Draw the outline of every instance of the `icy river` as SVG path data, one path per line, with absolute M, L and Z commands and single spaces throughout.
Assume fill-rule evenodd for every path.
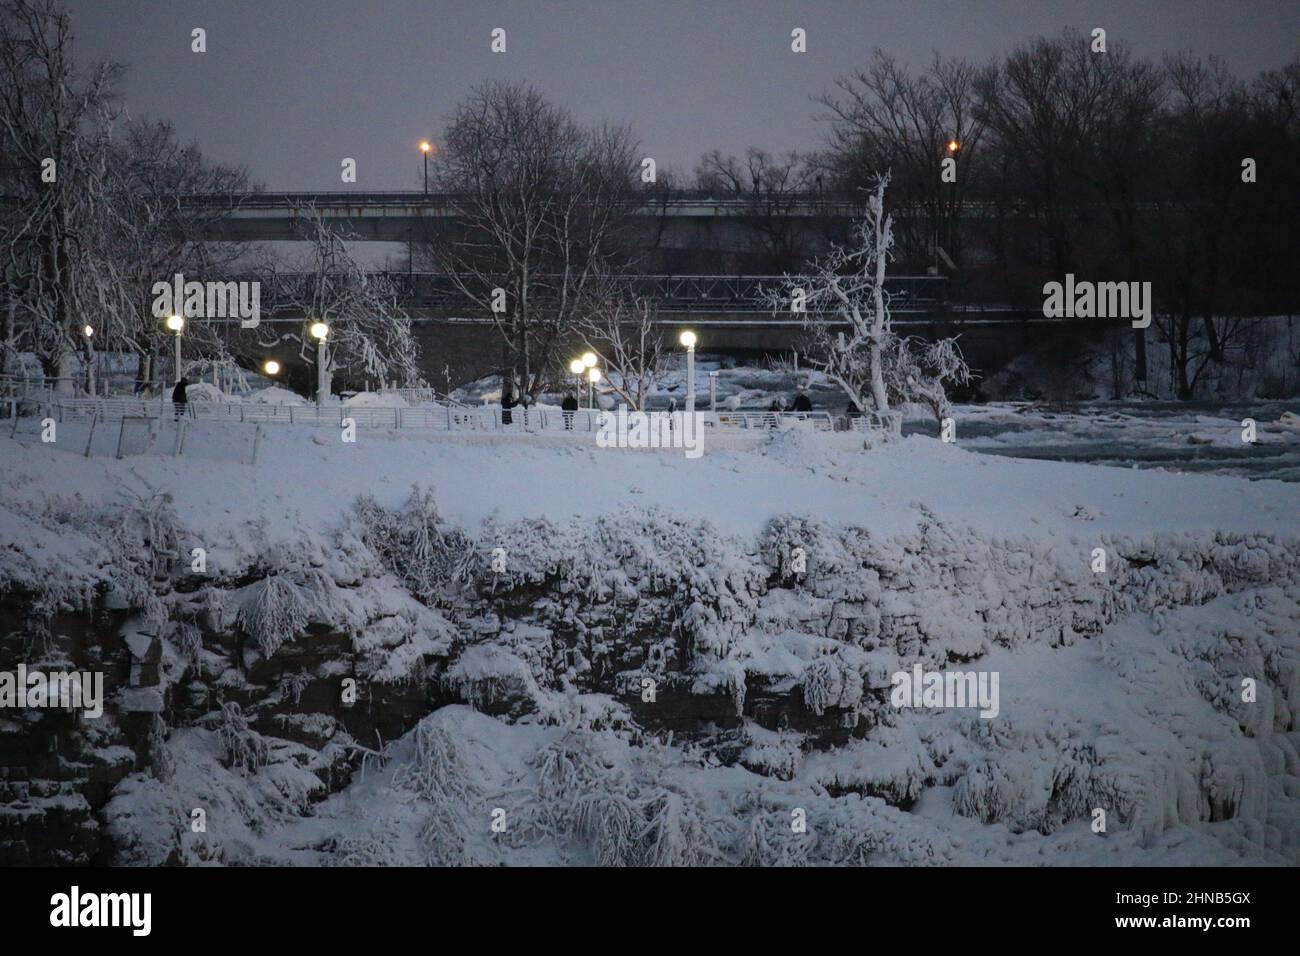
M 1284 415 L 1300 416 L 1300 400 L 1255 400 L 1226 402 L 1125 401 L 1060 404 L 993 403 L 985 405 L 965 405 L 956 407 L 957 439 L 962 446 L 978 452 L 1011 457 L 1090 463 L 1121 467 L 1162 468 L 1170 471 L 1237 475 L 1253 479 L 1269 478 L 1292 482 L 1300 481 L 1300 419 L 1285 420 Z M 938 435 L 938 426 L 931 422 L 908 422 L 905 433 Z M 1244 420 L 1256 422 L 1256 442 L 1243 442 Z

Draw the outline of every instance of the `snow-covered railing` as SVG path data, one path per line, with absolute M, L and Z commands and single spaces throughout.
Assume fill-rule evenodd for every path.
M 379 390 L 377 394 L 384 395 L 396 395 L 409 405 L 430 404 L 449 405 L 459 407 L 468 407 L 431 387 L 393 387 Z
M 718 411 L 716 415 L 718 427 L 740 429 L 775 429 L 792 422 L 809 422 L 816 431 L 831 431 L 834 427 L 834 420 L 828 412 L 821 411 L 799 412 L 743 411 Z
M 326 406 L 190 401 L 182 411 L 187 419 L 252 424 L 274 424 L 341 427 L 349 419 L 357 428 L 474 432 L 532 433 L 596 432 L 599 428 L 602 411 L 584 409 L 568 412 L 553 408 L 512 408 L 509 422 L 504 422 L 501 406 L 355 406 L 332 404 Z M 79 421 L 118 421 L 124 418 L 173 418 L 174 406 L 168 399 L 75 399 L 36 400 L 14 399 L 17 404 L 32 406 L 62 422 Z M 836 422 L 828 412 L 700 411 L 705 427 L 723 430 L 756 430 L 788 427 L 791 422 L 805 422 L 818 431 L 833 431 Z
M 897 432 L 901 430 L 902 416 L 900 412 L 892 411 L 881 413 L 872 411 L 859 416 L 848 417 L 848 423 L 849 429 L 855 431 L 876 431 L 880 430 Z
M 321 426 L 327 425 L 340 426 L 349 418 L 358 428 L 418 429 L 441 431 L 595 431 L 598 412 L 574 411 L 568 424 L 563 411 L 513 408 L 510 423 L 503 423 L 501 409 L 497 406 L 470 407 L 462 406 L 426 406 L 404 407 L 331 405 L 322 407 L 310 405 L 263 405 L 255 403 L 218 403 L 190 402 L 190 414 L 198 419 Z
M 47 407 L 49 414 L 59 422 L 72 421 L 86 421 L 96 418 L 100 421 L 119 420 L 125 417 L 138 418 L 157 418 L 164 408 L 171 412 L 171 402 L 163 403 L 156 399 L 56 399 L 34 403 Z

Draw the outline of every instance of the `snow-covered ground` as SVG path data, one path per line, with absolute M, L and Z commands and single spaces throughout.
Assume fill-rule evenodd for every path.
M 703 456 L 597 447 L 593 437 L 362 431 L 345 444 L 338 429 L 268 426 L 254 467 L 245 426 L 197 421 L 177 458 L 165 424 L 156 454 L 84 458 L 85 425 L 64 424 L 54 444 L 0 437 L 0 585 L 63 621 L 100 606 L 133 612 L 130 650 L 113 631 L 91 630 L 107 657 L 130 655 L 133 685 L 115 688 L 109 718 L 130 734 L 134 715 L 159 713 L 141 762 L 94 811 L 121 862 L 827 863 L 1300 864 L 1300 484 L 999 457 L 965 447 L 992 437 L 960 432 L 957 446 L 918 435 L 868 448 L 857 434 L 792 431 L 707 440 Z M 997 673 L 1001 698 L 991 720 L 966 709 L 903 709 L 891 702 L 891 675 L 917 667 Z M 138 633 L 159 638 L 158 682 L 137 678 L 148 666 Z M 166 538 L 172 584 L 142 570 Z M 340 704 L 342 678 L 360 682 L 361 704 Z M 185 826 L 193 807 L 206 808 L 206 833 Z M 203 574 L 188 572 L 188 555 L 204 548 Z M 1213 436 L 1224 416 L 1195 430 Z

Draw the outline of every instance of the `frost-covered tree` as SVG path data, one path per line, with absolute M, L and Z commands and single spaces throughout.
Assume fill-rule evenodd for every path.
M 584 126 L 533 88 L 521 84 L 495 83 L 478 87 L 457 109 L 446 131 L 437 173 L 441 184 L 452 195 L 458 228 L 430 241 L 423 252 L 429 264 L 450 278 L 459 292 L 492 320 L 501 338 L 503 375 L 506 389 L 537 395 L 554 366 L 558 351 L 579 316 L 584 298 L 599 280 L 635 206 L 636 143 L 626 127 Z M 506 294 L 502 304 L 496 289 Z
M 578 326 L 585 347 L 599 356 L 601 366 L 606 372 L 606 385 L 633 409 L 643 411 L 663 372 L 667 354 L 663 332 L 656 322 L 657 310 L 653 302 L 639 297 L 630 299 L 620 294 L 615 280 L 594 298 Z
M 102 242 L 108 201 L 106 132 L 114 115 L 113 94 L 120 67 L 105 60 L 86 72 L 74 64 L 71 20 L 52 0 L 8 0 L 0 5 L 0 184 L 7 200 L 0 212 L 0 249 L 6 298 L 12 306 L 5 353 L 26 349 L 36 353 L 48 374 L 60 376 L 69 386 L 74 356 L 87 343 L 80 331 L 88 316 L 98 314 L 101 296 L 112 289 L 112 264 Z
M 854 226 L 852 245 L 836 246 L 813 264 L 804 276 L 787 276 L 782 287 L 769 293 L 768 301 L 773 310 L 789 310 L 802 315 L 813 344 L 812 362 L 841 387 L 858 407 L 888 418 L 896 430 L 901 420 L 890 412 L 896 403 L 923 402 L 940 417 L 947 409 L 946 385 L 968 382 L 971 374 L 953 338 L 926 345 L 918 339 L 898 336 L 892 329 L 889 295 L 884 286 L 893 243 L 893 217 L 885 211 L 885 195 L 890 176 L 880 176 L 868 200 L 865 217 Z
M 422 382 L 418 361 L 418 347 L 411 330 L 410 316 L 400 307 L 399 291 L 390 276 L 368 270 L 347 246 L 348 235 L 327 223 L 312 204 L 298 209 L 305 240 L 311 245 L 305 261 L 291 263 L 292 276 L 280 276 L 281 264 L 270 260 L 263 269 L 264 284 L 276 288 L 280 305 L 301 311 L 305 318 L 300 343 L 300 359 L 313 367 L 317 359 L 316 341 L 307 334 L 311 324 L 320 321 L 329 326 L 326 355 L 327 373 L 342 371 L 355 380 L 393 381 L 408 387 Z

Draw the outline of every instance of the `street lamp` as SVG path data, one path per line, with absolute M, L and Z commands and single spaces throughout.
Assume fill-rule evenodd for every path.
M 420 142 L 419 147 L 423 155 L 424 169 L 424 194 L 428 196 L 428 162 L 429 156 L 433 148 L 429 141 L 425 140 Z
M 684 330 L 679 337 L 679 341 L 687 350 L 687 390 L 685 411 L 688 415 L 693 414 L 695 406 L 695 364 L 694 360 L 697 338 L 695 333 L 690 330 Z
M 85 324 L 82 331 L 85 340 L 86 356 L 86 390 L 89 396 L 94 397 L 96 389 L 95 378 L 95 354 L 91 340 L 95 329 L 89 324 Z
M 317 378 L 316 401 L 318 406 L 323 405 L 328 389 L 326 373 L 326 343 L 329 332 L 329 326 L 321 321 L 315 321 L 309 328 L 310 335 L 317 340 Z
M 278 374 L 281 367 L 279 362 L 273 359 L 268 359 L 263 366 L 264 373 L 269 376 L 274 376 Z
M 181 377 L 181 336 L 184 325 L 184 318 L 177 314 L 172 314 L 166 319 L 166 327 L 174 333 L 174 368 L 175 382 L 179 384 Z
M 591 367 L 587 369 L 589 401 L 588 406 L 590 411 L 594 409 L 594 385 L 601 380 L 602 374 L 598 368 Z
M 585 353 L 581 358 L 581 361 L 584 367 L 589 369 L 596 366 L 598 359 L 595 353 L 590 351 Z
M 952 138 L 947 145 L 947 148 L 950 153 L 954 153 L 961 147 L 958 141 Z

